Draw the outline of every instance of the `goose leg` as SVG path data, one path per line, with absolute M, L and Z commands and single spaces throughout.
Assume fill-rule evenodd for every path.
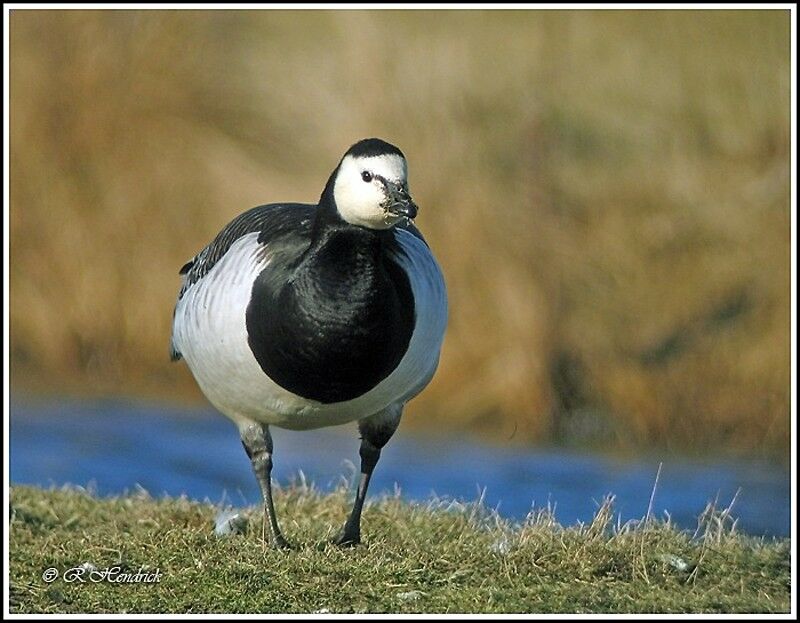
M 268 426 L 256 423 L 250 423 L 240 428 L 240 434 L 243 445 L 251 462 L 252 468 L 261 489 L 265 511 L 265 522 L 269 529 L 270 535 L 270 541 L 273 548 L 280 549 L 288 549 L 292 547 L 282 535 L 276 517 L 272 495 L 271 479 L 273 443 Z
M 334 542 L 340 546 L 352 546 L 360 543 L 360 523 L 363 506 L 372 474 L 381 454 L 381 450 L 389 440 L 395 431 L 399 423 L 403 405 L 397 405 L 389 408 L 375 415 L 359 421 L 359 431 L 361 435 L 360 457 L 361 461 L 361 475 L 353 508 L 345 524 Z

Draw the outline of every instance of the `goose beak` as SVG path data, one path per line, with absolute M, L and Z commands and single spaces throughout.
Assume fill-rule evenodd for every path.
M 390 182 L 387 185 L 389 197 L 389 205 L 388 212 L 395 216 L 404 217 L 412 220 L 417 216 L 418 208 L 412 199 L 410 195 L 403 185 Z

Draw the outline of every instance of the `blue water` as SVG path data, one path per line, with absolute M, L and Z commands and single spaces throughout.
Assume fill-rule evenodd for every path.
M 675 524 L 690 530 L 697 526 L 697 518 L 709 500 L 718 499 L 718 506 L 727 506 L 739 490 L 733 509 L 740 531 L 760 536 L 787 536 L 790 532 L 790 476 L 787 468 L 764 461 L 709 460 L 698 463 L 669 455 L 632 459 L 619 459 L 570 451 L 485 445 L 463 438 L 409 433 L 402 426 L 384 450 L 369 490 L 372 496 L 399 491 L 405 499 L 424 501 L 434 495 L 472 502 L 483 492 L 485 504 L 507 517 L 522 520 L 532 508 L 555 507 L 555 515 L 563 525 L 589 521 L 605 495 L 615 494 L 615 508 L 622 522 L 645 516 L 659 463 L 663 464 L 653 506 L 653 513 L 663 519 L 665 510 Z M 148 403 L 116 401 L 42 401 L 14 399 L 10 411 L 10 480 L 12 484 L 61 485 L 67 483 L 93 487 L 100 495 L 120 494 L 139 485 L 154 495 L 181 495 L 241 506 L 259 503 L 259 490 L 233 423 L 210 409 L 189 410 Z M 273 478 L 286 485 L 301 473 L 319 489 L 328 490 L 351 478 L 358 459 L 358 436 L 355 424 L 315 431 L 296 432 L 272 429 L 275 448 Z

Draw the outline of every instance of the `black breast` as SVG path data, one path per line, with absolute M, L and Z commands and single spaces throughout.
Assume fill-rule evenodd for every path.
M 414 300 L 408 279 L 403 270 L 389 258 L 389 252 L 396 243 L 393 232 L 376 232 L 350 227 L 327 236 L 291 265 L 278 267 L 273 260 L 255 281 L 246 319 L 249 345 L 262 369 L 276 383 L 299 396 L 325 403 L 347 401 L 368 392 L 395 369 L 406 352 L 414 326 Z

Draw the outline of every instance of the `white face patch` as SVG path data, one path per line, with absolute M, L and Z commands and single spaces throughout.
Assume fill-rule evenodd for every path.
M 349 154 L 344 158 L 339 168 L 334 185 L 334 196 L 339 213 L 344 220 L 352 224 L 375 229 L 388 229 L 398 222 L 402 217 L 390 215 L 385 208 L 388 200 L 384 184 L 377 176 L 396 183 L 407 184 L 407 167 L 405 159 L 395 153 L 370 157 L 355 157 Z M 371 179 L 367 181 L 363 178 L 365 171 Z

